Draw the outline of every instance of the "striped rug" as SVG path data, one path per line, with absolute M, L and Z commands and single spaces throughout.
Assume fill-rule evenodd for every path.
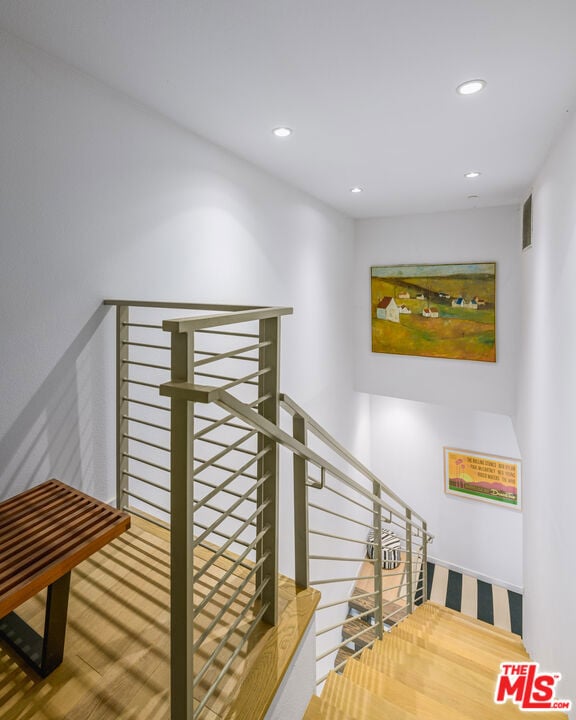
M 510 631 L 521 636 L 522 632 L 522 595 L 502 587 L 487 583 L 469 575 L 463 574 L 429 562 L 428 567 L 428 596 L 430 600 L 486 622 Z

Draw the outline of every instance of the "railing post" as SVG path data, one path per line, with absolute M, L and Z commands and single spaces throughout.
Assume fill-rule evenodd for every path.
M 293 458 L 294 488 L 294 505 L 293 509 L 294 515 L 295 561 L 295 581 L 298 586 L 305 588 L 309 586 L 309 566 L 308 557 L 309 553 L 308 540 L 308 496 L 307 473 L 307 461 L 295 454 Z M 306 420 L 298 415 L 293 415 L 293 437 L 306 446 L 307 442 Z
M 375 577 L 374 586 L 376 602 L 375 615 L 375 619 L 376 633 L 379 639 L 382 639 L 384 630 L 383 626 L 384 616 L 383 608 L 382 555 L 382 514 L 381 507 L 377 502 L 373 502 L 374 549 L 374 573 Z M 381 488 L 379 484 L 375 482 L 373 484 L 373 494 L 381 499 Z
M 116 507 L 123 510 L 127 503 L 124 491 L 127 487 L 128 480 L 126 474 L 128 470 L 128 460 L 126 456 L 128 449 L 128 422 L 125 418 L 128 413 L 128 402 L 124 399 L 128 394 L 127 384 L 124 378 L 127 373 L 125 363 L 128 359 L 129 346 L 127 344 L 129 337 L 129 307 L 125 305 L 117 305 L 116 310 L 116 429 L 117 436 L 116 445 L 117 476 L 116 481 Z
M 422 603 L 426 602 L 428 598 L 427 566 L 427 546 L 428 542 L 427 529 L 427 523 L 424 521 L 422 521 L 422 533 L 423 537 L 422 544 L 422 584 L 423 588 L 422 595 Z
M 267 478 L 258 491 L 258 508 L 266 503 L 265 509 L 259 514 L 257 525 L 259 532 L 269 527 L 257 549 L 257 562 L 260 558 L 265 557 L 258 575 L 258 586 L 267 581 L 262 594 L 262 604 L 268 606 L 263 619 L 274 626 L 278 619 L 278 596 L 277 592 L 278 578 L 278 449 L 276 441 L 260 433 L 258 437 L 258 452 L 267 449 L 266 453 L 260 461 L 258 475 Z M 273 317 L 259 321 L 259 335 L 260 342 L 270 343 L 259 350 L 259 369 L 268 371 L 259 376 L 259 398 L 266 398 L 258 407 L 259 414 L 263 417 L 277 425 L 279 420 L 279 361 L 280 317 Z
M 412 613 L 414 609 L 413 584 L 413 564 L 412 541 L 412 513 L 410 509 L 406 509 L 406 567 L 407 589 L 407 596 L 409 613 Z
M 194 611 L 192 579 L 193 575 L 193 462 L 194 403 L 174 396 L 171 400 L 171 659 L 171 720 L 187 720 L 192 718 L 194 710 L 193 685 L 193 633 Z M 193 382 L 194 334 L 173 332 L 171 345 L 171 381 L 176 382 Z

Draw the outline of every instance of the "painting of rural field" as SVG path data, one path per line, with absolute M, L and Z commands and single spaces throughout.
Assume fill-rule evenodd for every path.
M 372 352 L 491 362 L 496 362 L 495 298 L 496 272 L 495 263 L 472 263 L 465 264 L 377 266 L 371 268 L 371 298 Z

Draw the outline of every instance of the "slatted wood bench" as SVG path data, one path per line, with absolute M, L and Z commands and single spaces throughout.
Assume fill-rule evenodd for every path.
M 9 643 L 43 678 L 61 664 L 63 658 L 71 569 L 128 529 L 130 525 L 129 516 L 57 480 L 53 479 L 0 503 L 0 638 Z M 43 637 L 34 631 L 13 610 L 45 588 L 48 589 Z

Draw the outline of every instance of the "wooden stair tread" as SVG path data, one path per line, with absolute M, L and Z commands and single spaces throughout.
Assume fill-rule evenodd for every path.
M 346 641 L 359 633 L 363 633 L 351 641 L 358 647 L 363 647 L 375 640 L 377 636 L 375 628 L 361 618 L 358 618 L 345 623 L 342 627 L 342 639 Z
M 355 610 L 360 613 L 371 610 L 375 608 L 374 596 L 361 597 L 367 593 L 355 587 L 348 603 L 350 608 Z
M 500 658 L 504 655 L 507 659 L 521 661 L 527 659 L 528 655 L 523 646 L 511 645 L 485 634 L 479 634 L 475 629 L 471 629 L 455 627 L 451 624 L 427 623 L 415 618 L 410 623 L 406 622 L 403 629 L 407 632 L 437 640 L 441 639 L 444 644 L 462 644 L 463 639 L 469 647 L 476 650 L 480 653 L 492 654 Z
M 439 702 L 415 688 L 410 687 L 388 675 L 358 660 L 351 660 L 347 664 L 344 672 L 344 676 L 366 690 L 386 699 L 401 708 L 415 715 L 421 720 L 435 720 L 440 717 L 444 720 L 469 720 L 469 716 L 464 715 L 461 708 L 455 709 L 452 705 Z
M 513 645 L 524 646 L 520 636 L 502 628 L 462 613 L 442 605 L 429 601 L 418 608 L 418 612 L 422 614 L 434 614 L 449 618 L 460 624 L 479 629 L 492 635 L 498 636 L 501 640 L 506 641 Z
M 482 673 L 492 678 L 499 672 L 502 655 L 495 652 L 488 652 L 468 644 L 465 638 L 448 638 L 439 633 L 433 635 L 423 630 L 405 629 L 400 627 L 395 630 L 395 635 L 417 646 L 426 648 L 453 661 L 462 663 L 464 666 Z
M 372 649 L 373 653 L 382 656 L 395 663 L 404 662 L 410 665 L 412 669 L 418 668 L 427 677 L 446 678 L 452 683 L 458 682 L 469 686 L 470 693 L 474 691 L 493 693 L 494 689 L 494 683 L 483 675 L 439 655 L 425 648 L 418 647 L 400 638 L 392 638 L 387 635 L 385 640 L 376 642 Z
M 500 654 L 504 651 L 514 657 L 527 657 L 527 653 L 522 643 L 511 643 L 499 636 L 484 631 L 476 626 L 459 625 L 451 621 L 444 622 L 436 618 L 427 619 L 423 616 L 414 614 L 405 620 L 402 624 L 402 628 L 410 632 L 423 633 L 430 636 L 435 635 L 452 638 L 456 641 L 465 637 L 467 642 L 473 646 Z
M 339 662 L 348 657 L 342 674 L 330 673 L 320 699 L 326 703 L 325 712 L 335 708 L 352 720 L 481 720 L 513 720 L 527 716 L 512 700 L 503 705 L 494 704 L 494 693 L 501 663 L 506 661 L 527 662 L 530 658 L 519 636 L 435 604 L 428 603 L 419 607 L 408 617 L 355 657 L 347 650 L 339 655 Z M 531 712 L 530 719 L 567 720 L 565 712 Z M 338 715 L 305 715 L 306 720 L 341 719 Z M 315 699 L 313 709 L 321 708 Z
M 338 650 L 335 661 L 334 666 L 336 668 L 343 663 L 349 661 L 354 655 L 356 651 L 350 648 L 343 646 Z
M 411 617 L 406 618 L 405 623 L 407 627 L 416 625 L 430 632 L 439 632 L 444 635 L 456 637 L 466 636 L 470 643 L 499 652 L 511 653 L 516 656 L 526 656 L 526 651 L 522 641 L 518 636 L 512 636 L 512 639 L 493 632 L 490 625 L 486 628 L 470 623 L 466 620 L 462 622 L 451 617 L 445 618 L 441 616 L 429 616 L 414 613 Z
M 356 587 L 355 587 L 348 603 L 350 609 L 360 613 L 364 613 L 370 611 L 374 611 L 369 615 L 364 616 L 366 621 L 374 617 L 375 604 L 373 596 L 362 597 L 366 592 Z M 384 598 L 383 607 L 383 614 L 384 618 L 389 617 L 387 624 L 394 625 L 407 616 L 408 612 L 405 601 L 395 602 Z
M 460 707 L 463 712 L 478 720 L 499 720 L 525 718 L 526 714 L 510 702 L 504 705 L 496 705 L 493 701 L 495 684 L 491 683 L 483 688 L 472 687 L 460 678 L 456 680 L 445 672 L 427 671 L 429 667 L 428 663 L 415 662 L 413 657 L 409 662 L 401 664 L 392 661 L 388 658 L 369 650 L 362 654 L 362 661 L 418 691 L 426 694 L 440 703 L 448 703 L 455 707 Z M 546 717 L 550 720 L 554 718 L 567 718 L 564 714 L 547 712 L 543 713 L 531 712 L 530 717 Z
M 418 717 L 411 713 L 407 712 L 384 699 L 365 690 L 343 676 L 331 672 L 322 691 L 322 697 L 326 696 L 327 701 L 347 714 L 353 720 L 401 720 L 414 720 Z
M 349 715 L 317 696 L 312 696 L 312 697 L 302 720 L 353 720 L 350 715 Z
M 422 668 L 413 663 L 398 664 L 392 662 L 384 656 L 369 651 L 363 654 L 362 660 L 378 671 L 404 684 L 414 691 L 423 693 L 438 703 L 449 705 L 477 720 L 490 720 L 509 717 L 506 711 L 509 706 L 497 707 L 493 702 L 493 693 L 477 693 L 471 692 L 442 673 L 435 675 L 429 676 L 422 672 Z M 443 716 L 439 716 L 438 720 L 443 720 Z

